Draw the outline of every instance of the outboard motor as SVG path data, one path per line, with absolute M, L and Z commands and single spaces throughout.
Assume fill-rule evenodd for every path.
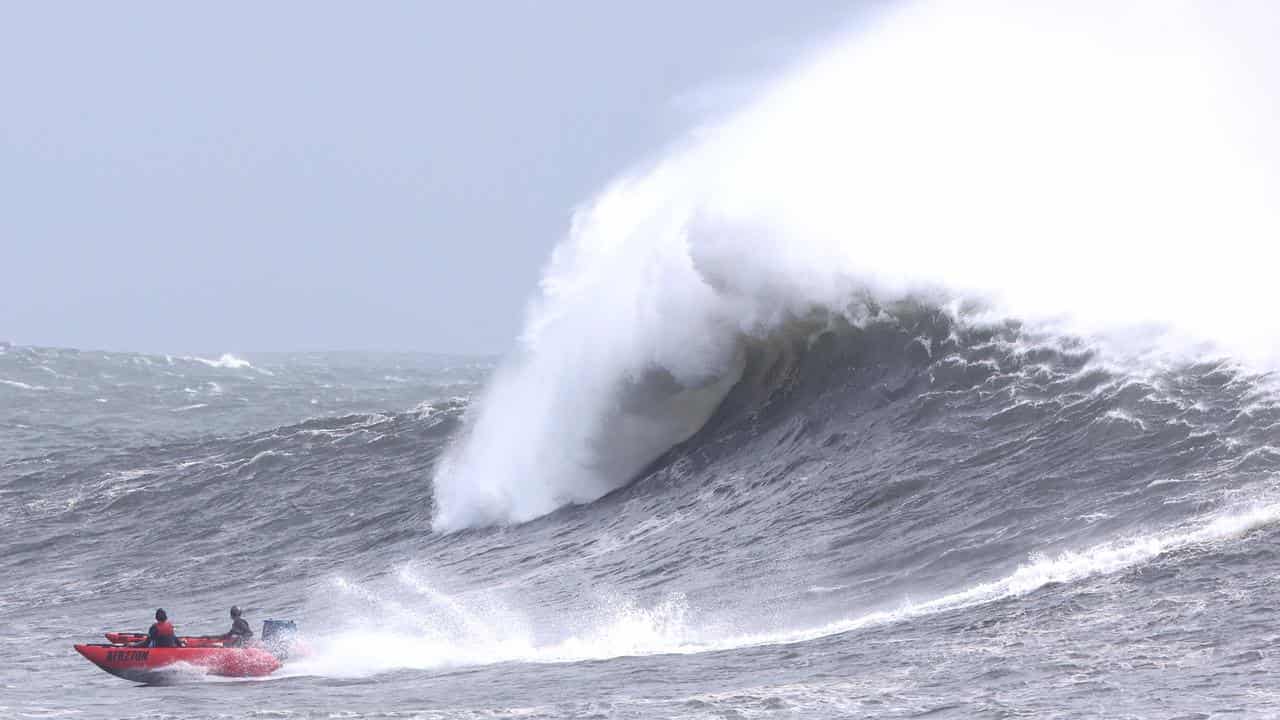
M 263 621 L 261 637 L 262 644 L 274 655 L 281 660 L 288 658 L 296 649 L 297 626 L 295 622 L 290 620 L 282 620 L 268 619 Z

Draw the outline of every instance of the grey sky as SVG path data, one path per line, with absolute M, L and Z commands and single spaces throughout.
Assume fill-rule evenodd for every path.
M 523 308 L 549 250 L 566 230 L 570 210 L 619 172 L 654 155 L 719 104 L 717 90 L 742 85 L 777 70 L 827 33 L 845 27 L 859 10 L 853 1 L 722 2 L 37 3 L 4 2 L 0 12 L 0 338 L 26 344 L 151 351 L 201 351 L 343 349 L 502 352 L 519 330 Z

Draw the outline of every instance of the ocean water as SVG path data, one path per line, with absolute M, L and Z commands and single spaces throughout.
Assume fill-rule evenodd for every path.
M 1242 710 L 1262 716 L 1278 711 L 1273 688 L 1280 458 L 1280 404 L 1265 378 L 1211 363 L 1189 364 L 1141 379 L 1097 367 L 1097 354 L 1075 343 L 1033 337 L 1016 325 L 965 330 L 939 312 L 915 306 L 858 327 L 838 323 L 748 349 L 742 378 L 703 426 L 619 490 L 523 523 L 435 532 L 432 471 L 462 430 L 470 396 L 493 370 L 486 362 L 428 356 L 247 356 L 219 366 L 189 359 L 17 347 L 0 354 L 5 455 L 0 461 L 4 550 L 2 715 L 16 717 L 647 717 L 1169 716 Z M 199 678 L 175 687 L 137 687 L 97 670 L 70 649 L 110 629 L 145 629 L 154 606 L 164 606 L 183 633 L 221 633 L 232 603 L 245 607 L 255 626 L 267 616 L 297 620 L 314 652 L 261 682 Z
M 623 175 L 581 208 L 547 264 L 523 332 L 504 358 L 341 353 L 184 356 L 13 346 L 0 352 L 0 717 L 390 718 L 1269 717 L 1280 715 L 1277 578 L 1280 567 L 1280 324 L 1273 308 L 1280 214 L 1274 6 L 1261 3 L 1008 4 L 935 2 L 888 6 L 858 31 L 796 64 L 749 104 L 704 127 L 644 169 Z M 173 687 L 138 686 L 100 672 L 71 649 L 109 630 L 143 630 L 161 605 L 184 634 L 222 632 L 233 603 L 257 626 L 266 617 L 297 620 L 311 651 L 264 680 L 242 681 L 193 676 Z

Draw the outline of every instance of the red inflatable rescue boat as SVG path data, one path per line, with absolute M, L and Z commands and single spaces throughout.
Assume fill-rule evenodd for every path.
M 180 680 L 185 671 L 227 677 L 259 677 L 268 675 L 280 667 L 280 661 L 275 656 L 263 649 L 255 647 L 161 647 L 153 648 L 98 644 L 78 644 L 74 647 L 79 653 L 105 671 L 122 678 L 136 682 L 158 684 Z
M 297 627 L 292 621 L 266 620 L 260 642 L 244 646 L 223 646 L 224 636 L 182 636 L 183 647 L 135 647 L 148 637 L 143 633 L 109 632 L 104 634 L 111 644 L 74 644 L 77 652 L 106 672 L 131 681 L 152 684 L 167 684 L 181 681 L 192 675 L 210 675 L 239 678 L 266 676 L 278 669 L 282 660 L 307 650 L 296 638 Z

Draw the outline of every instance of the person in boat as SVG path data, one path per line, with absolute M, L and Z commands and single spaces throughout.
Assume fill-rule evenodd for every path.
M 232 619 L 232 626 L 228 633 L 223 636 L 223 644 L 226 646 L 242 646 L 250 642 L 254 634 L 248 622 L 242 618 L 242 612 L 238 606 L 232 606 L 230 610 L 230 615 Z
M 156 622 L 151 625 L 147 634 L 147 638 L 133 645 L 137 647 L 181 647 L 185 645 L 177 636 L 173 626 L 168 620 L 165 610 L 161 608 L 156 610 L 155 615 Z

